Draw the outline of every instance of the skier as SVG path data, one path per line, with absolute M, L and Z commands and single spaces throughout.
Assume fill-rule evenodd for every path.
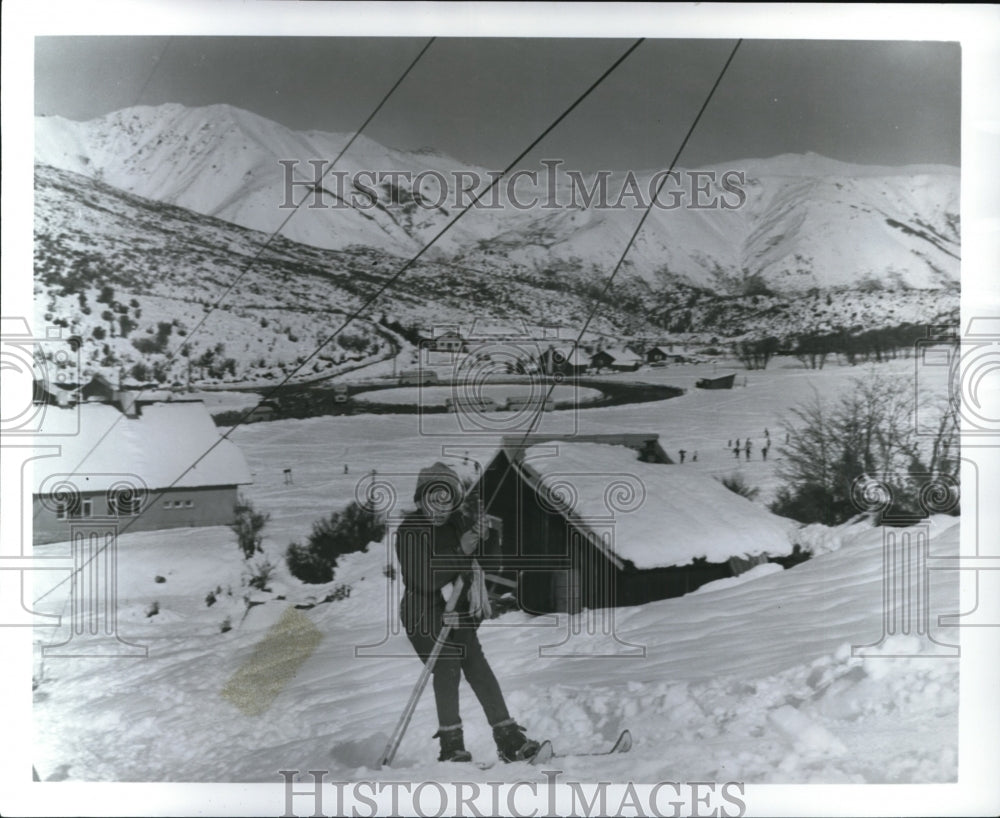
M 748 437 L 745 442 L 745 446 L 744 448 L 746 460 L 750 461 L 752 445 L 751 441 Z
M 679 451 L 679 456 L 680 462 L 682 465 L 685 461 L 686 454 L 686 450 L 682 449 L 680 450 Z
M 500 759 L 506 762 L 531 759 L 539 749 L 539 743 L 526 737 L 524 731 L 509 714 L 500 686 L 484 655 L 476 632 L 480 621 L 490 613 L 484 575 L 474 556 L 485 532 L 478 514 L 469 512 L 462 481 L 451 467 L 440 462 L 419 472 L 414 499 L 418 509 L 405 517 L 399 528 L 396 549 L 406 590 L 400 605 L 400 619 L 419 658 L 426 663 L 444 624 L 452 628 L 433 668 L 433 686 L 439 724 L 435 737 L 441 739 L 439 761 L 471 762 L 472 758 L 465 748 L 459 708 L 459 680 L 464 673 L 490 723 Z M 446 612 L 445 586 L 452 586 L 462 576 L 463 588 L 454 611 Z

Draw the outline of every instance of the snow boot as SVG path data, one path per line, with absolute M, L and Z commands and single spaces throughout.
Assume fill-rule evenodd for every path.
M 534 757 L 540 747 L 539 742 L 527 738 L 524 733 L 524 728 L 520 726 L 512 719 L 508 719 L 493 725 L 493 735 L 497 748 L 499 758 L 505 762 L 529 760 Z
M 440 739 L 441 750 L 438 761 L 471 762 L 473 756 L 464 748 L 464 740 L 463 729 L 461 725 L 440 728 L 432 737 Z

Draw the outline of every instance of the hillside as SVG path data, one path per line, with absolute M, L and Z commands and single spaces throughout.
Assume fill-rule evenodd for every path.
M 375 248 L 323 249 L 277 237 L 251 265 L 268 236 L 222 220 L 127 193 L 87 176 L 40 165 L 35 172 L 35 308 L 37 325 L 56 323 L 83 342 L 83 371 L 130 375 L 138 380 L 197 382 L 276 381 L 292 371 L 403 265 L 406 259 Z M 937 322 L 957 308 L 957 291 L 899 290 L 877 281 L 845 298 L 817 290 L 787 297 L 756 289 L 732 297 L 680 285 L 658 291 L 635 276 L 623 275 L 607 293 L 601 293 L 598 282 L 552 266 L 544 274 L 508 261 L 499 269 L 472 268 L 461 263 L 425 262 L 416 264 L 298 374 L 299 379 L 333 375 L 389 355 L 405 341 L 375 323 L 384 314 L 405 325 L 425 328 L 437 322 L 469 323 L 480 318 L 517 318 L 531 323 L 580 327 L 596 298 L 600 299 L 592 331 L 618 336 L 636 334 L 716 343 L 760 333 L 786 337 L 802 332 L 848 327 L 860 330 L 904 323 Z
M 947 166 L 873 167 L 846 164 L 808 153 L 737 161 L 703 169 L 717 180 L 698 193 L 706 178 L 686 175 L 669 181 L 658 201 L 681 207 L 655 208 L 629 259 L 628 275 L 655 293 L 684 286 L 732 297 L 760 287 L 788 296 L 814 289 L 853 288 L 871 281 L 893 289 L 951 289 L 959 283 L 959 169 Z M 315 178 L 310 160 L 330 162 L 349 138 L 345 134 L 298 132 L 228 104 L 194 108 L 168 104 L 130 108 L 84 123 L 46 116 L 36 119 L 36 162 L 80 173 L 138 195 L 270 233 L 288 213 L 280 205 L 302 198 L 305 187 L 289 188 L 281 160 L 303 181 Z M 555 279 L 562 275 L 585 281 L 610 271 L 639 215 L 626 173 L 607 173 L 605 206 L 585 202 L 596 181 L 593 175 L 558 166 L 550 186 L 543 166 L 532 167 L 541 174 L 537 186 L 520 187 L 522 202 L 533 193 L 557 207 L 514 207 L 504 198 L 500 207 L 477 208 L 445 235 L 435 256 L 498 276 L 518 269 Z M 345 174 L 341 186 L 328 176 L 319 207 L 304 207 L 283 233 L 292 240 L 333 250 L 362 246 L 400 255 L 412 254 L 456 213 L 456 187 L 469 185 L 455 174 L 473 173 L 485 180 L 487 171 L 428 150 L 401 153 L 361 136 L 336 167 Z M 635 173 L 636 190 L 648 193 L 655 168 Z M 733 171 L 741 195 L 720 189 L 725 172 Z M 377 179 L 359 174 L 365 171 L 411 175 Z M 441 174 L 416 187 L 413 183 L 421 172 Z M 702 207 L 706 201 L 725 201 L 729 206 Z M 377 196 L 373 203 L 363 195 L 366 189 Z

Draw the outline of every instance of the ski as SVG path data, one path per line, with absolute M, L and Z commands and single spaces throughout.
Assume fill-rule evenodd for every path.
M 533 766 L 547 762 L 555 758 L 590 757 L 626 753 L 631 750 L 633 741 L 629 729 L 624 729 L 610 749 L 580 753 L 556 753 L 551 742 L 547 740 L 542 742 L 537 753 L 527 762 Z M 476 762 L 476 766 L 482 770 L 488 770 L 495 765 L 497 761 Z
M 529 759 L 522 760 L 532 766 L 549 761 L 554 755 L 553 747 L 549 739 L 540 743 L 539 750 Z M 481 770 L 487 770 L 493 767 L 497 762 L 498 759 L 485 762 L 476 762 L 476 766 Z
M 552 759 L 554 755 L 554 749 L 552 744 L 549 740 L 545 740 L 540 745 L 539 749 L 535 754 L 528 762 L 531 766 L 536 766 L 543 763 L 546 763 Z
M 629 729 L 624 729 L 610 749 L 598 751 L 581 753 L 569 753 L 567 754 L 555 753 L 554 757 L 580 757 L 610 755 L 629 752 L 632 746 L 632 737 Z

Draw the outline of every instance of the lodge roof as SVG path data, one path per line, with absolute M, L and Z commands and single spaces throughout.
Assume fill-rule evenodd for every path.
M 135 475 L 149 490 L 250 484 L 252 480 L 243 452 L 229 439 L 221 439 L 218 430 L 203 403 L 199 401 L 172 402 L 145 405 L 137 417 L 125 416 L 116 406 L 104 403 L 82 403 L 72 408 L 45 407 L 40 429 L 34 440 L 37 447 L 59 446 L 58 454 L 37 459 L 34 464 L 33 493 L 48 492 L 55 475 L 70 476 L 81 491 L 106 491 L 124 475 Z
M 573 524 L 620 569 L 627 561 L 639 569 L 689 564 L 702 556 L 710 562 L 724 562 L 733 556 L 782 555 L 792 552 L 792 524 L 728 489 L 710 476 L 667 462 L 642 462 L 633 450 L 647 440 L 656 441 L 657 435 L 636 435 L 542 438 L 519 447 L 516 438 L 504 438 L 503 450 L 519 476 L 538 494 L 541 503 Z M 610 523 L 614 539 L 606 537 Z

